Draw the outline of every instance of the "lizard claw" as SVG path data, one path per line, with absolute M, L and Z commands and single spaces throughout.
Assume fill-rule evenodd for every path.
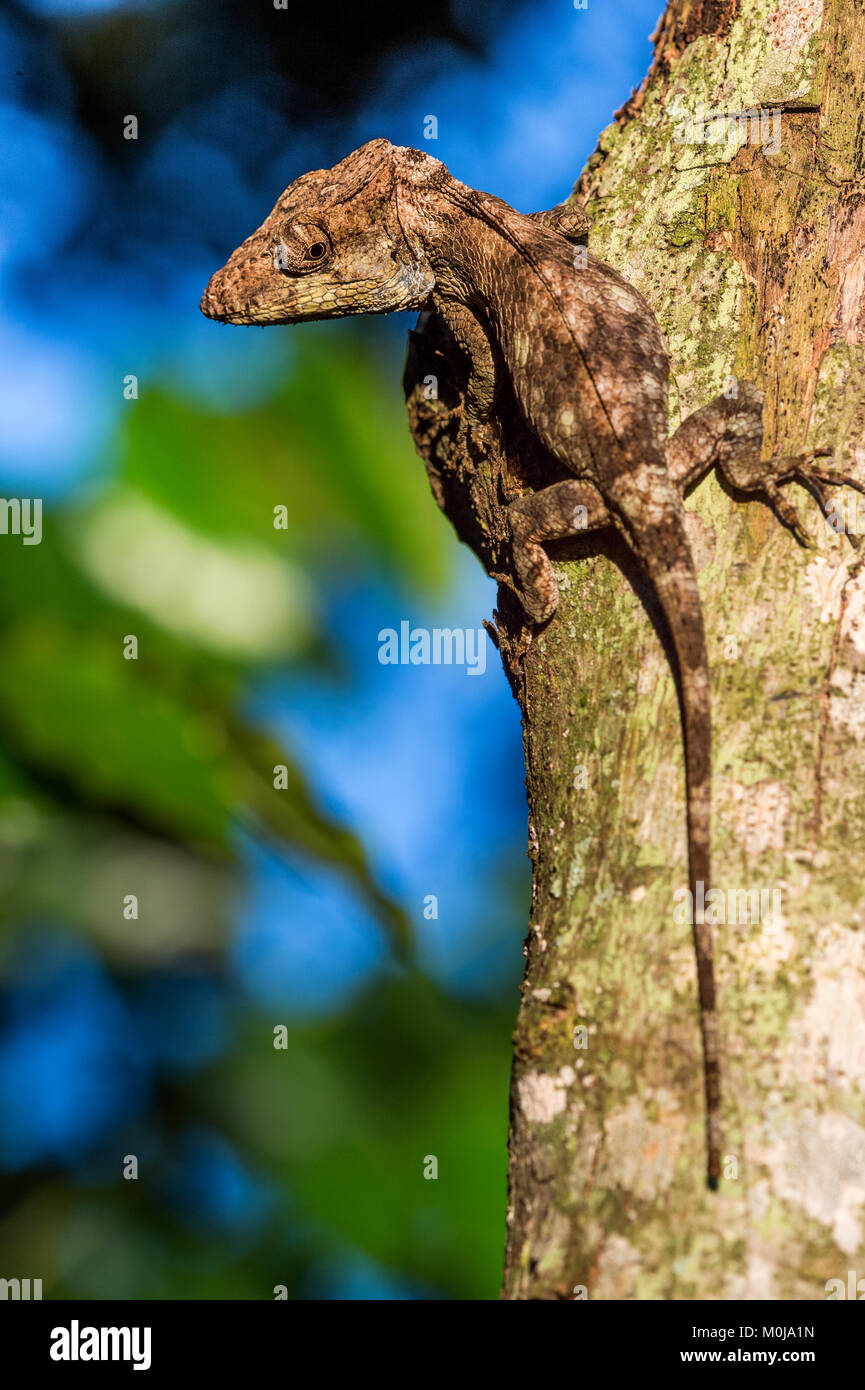
M 843 471 L 818 465 L 814 460 L 831 454 L 832 450 L 826 449 L 804 457 L 796 471 L 796 479 L 811 490 L 821 505 L 827 523 L 835 532 L 844 531 L 855 548 L 859 548 L 857 533 L 849 529 L 843 516 L 838 513 L 824 491 L 824 487 L 849 487 L 861 494 L 865 494 L 865 483 Z
M 812 549 L 813 543 L 794 506 L 786 500 L 779 490 L 775 482 L 767 480 L 764 484 L 765 495 L 782 521 L 788 526 L 803 547 Z
M 861 493 L 865 493 L 865 483 L 840 470 L 812 467 L 809 471 L 804 471 L 799 475 L 803 481 L 812 481 L 816 480 L 830 486 L 848 486 Z
M 833 519 L 837 516 L 824 488 L 850 487 L 865 495 L 865 483 L 845 472 L 827 466 L 818 461 L 833 456 L 833 447 L 818 449 L 803 455 L 776 458 L 761 465 L 762 469 L 771 469 L 771 477 L 762 479 L 761 488 L 780 518 L 793 532 L 800 544 L 807 548 L 813 548 L 813 542 L 802 523 L 796 510 L 780 493 L 779 484 L 791 481 L 798 482 L 812 493 L 820 505 L 827 523 L 835 531 L 845 531 L 853 539 L 845 524 L 835 525 Z

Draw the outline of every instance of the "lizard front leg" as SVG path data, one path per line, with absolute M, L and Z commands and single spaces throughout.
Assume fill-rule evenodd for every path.
M 592 484 L 574 479 L 569 479 L 516 499 L 508 508 L 512 542 L 514 567 L 519 585 L 519 596 L 528 615 L 538 624 L 553 616 L 558 602 L 558 586 L 551 562 L 543 548 L 543 542 L 577 536 L 610 524 L 610 515 L 600 493 Z
M 531 220 L 563 236 L 567 241 L 577 242 L 589 232 L 591 224 L 584 209 L 575 203 L 559 204 L 554 208 L 527 215 Z
M 790 481 L 797 481 L 812 490 L 826 514 L 830 510 L 823 486 L 850 486 L 865 493 L 865 485 L 850 475 L 819 462 L 832 452 L 828 449 L 797 455 L 778 456 L 768 460 L 762 458 L 763 429 L 762 416 L 764 393 L 752 383 L 740 382 L 736 398 L 717 397 L 685 420 L 668 443 L 667 456 L 670 477 L 680 493 L 716 465 L 730 484 L 741 492 L 762 494 L 803 545 L 810 546 L 810 538 L 795 508 L 781 494 L 780 485 Z
M 482 425 L 492 417 L 496 391 L 496 359 L 487 326 L 464 304 L 456 300 L 442 299 L 436 301 L 436 308 L 450 329 L 458 346 L 469 360 L 470 369 L 468 382 L 464 392 L 464 407 L 469 423 Z

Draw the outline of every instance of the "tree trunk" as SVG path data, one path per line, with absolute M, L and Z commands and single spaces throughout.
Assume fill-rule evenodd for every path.
M 515 1032 L 505 1297 L 520 1299 L 825 1299 L 829 1280 L 865 1275 L 865 935 L 859 890 L 865 823 L 859 768 L 865 727 L 865 586 L 854 538 L 827 525 L 816 502 L 796 484 L 785 489 L 816 544 L 804 550 L 764 503 L 734 496 L 712 475 L 689 495 L 688 526 L 706 615 L 714 717 L 713 884 L 725 893 L 714 913 L 724 1084 L 724 1174 L 718 1194 L 706 1190 L 702 1074 L 691 928 L 675 894 L 687 884 L 682 743 L 674 678 L 654 625 L 655 606 L 634 566 L 610 536 L 552 547 L 562 597 L 554 620 L 533 633 L 504 581 L 496 614 L 498 645 L 524 717 L 533 901 L 521 1006 Z M 605 132 L 576 189 L 592 220 L 589 247 L 641 289 L 659 319 L 672 361 L 672 426 L 740 379 L 766 388 L 764 456 L 834 445 L 834 466 L 865 477 L 865 311 L 861 302 L 865 268 L 865 16 L 860 0 L 672 0 L 657 29 L 651 73 Z M 435 319 L 412 342 L 406 381 L 413 429 L 440 503 L 492 573 L 507 579 L 508 545 L 502 503 L 538 481 L 538 452 L 506 409 L 494 440 L 476 444 L 462 421 L 460 360 Z M 856 527 L 858 493 L 833 492 L 836 526 Z M 438 400 L 421 385 L 436 376 Z

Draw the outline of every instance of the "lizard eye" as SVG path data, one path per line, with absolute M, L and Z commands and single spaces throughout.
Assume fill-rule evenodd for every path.
M 312 223 L 287 222 L 283 225 L 272 246 L 272 257 L 275 268 L 287 274 L 303 274 L 318 268 L 331 256 L 331 245 L 327 232 L 319 225 Z

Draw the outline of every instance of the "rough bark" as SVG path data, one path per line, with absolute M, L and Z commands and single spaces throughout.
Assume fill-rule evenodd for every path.
M 860 765 L 865 726 L 865 587 L 854 539 L 827 526 L 815 501 L 796 485 L 786 489 L 814 537 L 815 549 L 803 550 L 764 504 L 731 496 L 711 475 L 688 498 L 688 522 L 707 619 L 714 716 L 714 886 L 780 894 L 780 911 L 715 927 L 724 1065 L 725 1174 L 719 1194 L 706 1191 L 700 1046 L 690 925 L 677 919 L 674 893 L 686 883 L 683 761 L 676 692 L 651 598 L 632 564 L 609 536 L 553 549 L 562 598 L 556 618 L 532 634 L 504 581 L 495 620 L 503 661 L 524 716 L 533 900 L 522 1001 L 514 1037 L 506 1298 L 823 1299 L 828 1279 L 865 1275 L 865 941 L 860 884 L 865 821 Z M 648 298 L 666 335 L 673 377 L 671 428 L 737 377 L 765 387 L 765 455 L 834 445 L 836 466 L 865 477 L 865 145 L 865 6 L 853 0 L 672 0 L 656 31 L 656 56 L 646 81 L 605 132 L 576 189 L 591 218 L 590 249 L 624 273 Z M 464 378 L 459 356 L 433 323 L 412 341 L 406 383 L 413 428 L 439 502 L 491 572 L 507 580 L 508 546 L 502 503 L 536 481 L 536 452 L 506 405 L 495 446 L 475 447 L 458 408 Z M 672 137 L 700 101 L 708 110 L 781 112 L 780 147 L 745 141 L 742 127 L 723 143 L 677 143 Z M 857 494 L 833 494 L 837 509 L 855 532 Z M 421 382 L 437 375 L 439 400 L 428 400 Z

